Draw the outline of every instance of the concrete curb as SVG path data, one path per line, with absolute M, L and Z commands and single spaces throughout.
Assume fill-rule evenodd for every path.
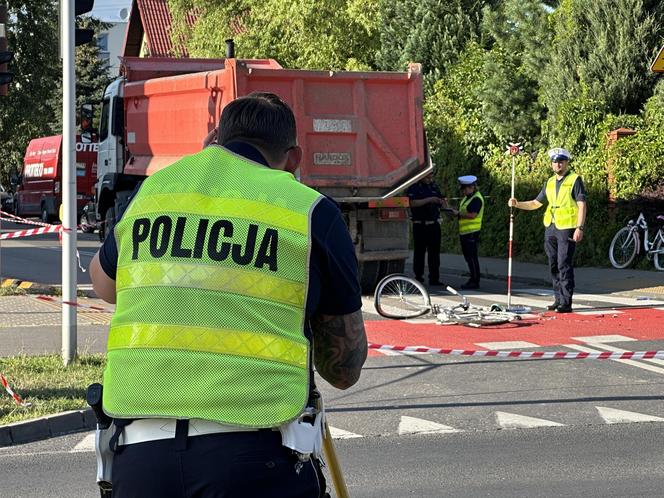
M 96 421 L 93 411 L 89 408 L 84 410 L 78 410 L 70 411 L 6 425 L 0 427 L 0 446 L 8 446 L 27 443 L 78 432 L 95 429 Z
M 26 281 L 22 281 L 18 279 L 5 278 L 0 280 L 0 288 L 4 288 L 21 289 L 30 294 L 58 295 L 62 295 L 62 285 L 57 285 L 45 284 Z M 77 289 L 77 295 L 81 297 L 96 298 L 97 296 L 92 289 Z

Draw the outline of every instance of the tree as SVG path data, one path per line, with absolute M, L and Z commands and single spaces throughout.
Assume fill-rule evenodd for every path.
M 60 70 L 57 45 L 57 3 L 38 0 L 11 1 L 8 7 L 8 43 L 15 55 L 12 70 L 15 76 L 8 95 L 0 100 L 0 172 L 6 182 L 9 170 L 20 170 L 25 150 L 30 139 L 51 134 L 57 129 L 53 106 Z
M 548 12 L 539 0 L 507 0 L 497 9 L 485 8 L 482 26 L 485 39 L 492 44 L 492 49 L 486 54 L 483 69 L 485 77 L 480 95 L 485 119 L 500 141 L 505 143 L 511 140 L 532 143 L 538 143 L 544 110 L 539 100 L 539 90 L 538 85 L 539 75 L 548 62 L 552 33 L 548 23 Z
M 556 27 L 551 53 L 551 62 L 545 69 L 540 80 L 543 101 L 549 112 L 546 129 L 551 139 L 582 151 L 584 144 L 575 144 L 568 140 L 567 130 L 560 127 L 559 123 L 571 121 L 560 116 L 562 110 L 569 107 L 569 102 L 577 101 L 576 108 L 589 107 L 584 101 L 591 102 L 593 107 L 599 107 L 597 115 L 600 120 L 607 114 L 638 114 L 644 103 L 652 94 L 655 76 L 649 72 L 648 66 L 661 42 L 664 31 L 662 24 L 664 7 L 658 2 L 638 0 L 627 0 L 620 2 L 601 0 L 590 2 L 579 0 L 563 0 L 560 7 L 553 14 L 552 21 Z
M 482 9 L 485 5 L 495 5 L 499 0 L 455 0 L 451 1 L 433 0 L 404 0 L 398 1 L 382 0 L 380 7 L 382 23 L 380 34 L 380 48 L 376 57 L 377 65 L 380 69 L 391 70 L 404 70 L 408 62 L 422 62 L 425 73 L 433 74 L 436 79 L 457 61 L 468 41 L 479 40 Z
M 191 57 L 223 57 L 225 53 L 225 39 L 235 38 L 238 58 L 274 58 L 285 67 L 296 69 L 370 69 L 378 43 L 378 0 L 168 0 L 174 17 L 172 37 L 178 41 L 183 40 Z M 193 26 L 187 23 L 187 16 L 191 11 L 196 13 L 197 21 Z

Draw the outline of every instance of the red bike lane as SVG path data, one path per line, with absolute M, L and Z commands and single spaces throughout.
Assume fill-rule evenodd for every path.
M 442 325 L 432 322 L 431 318 L 420 321 L 374 320 L 364 321 L 369 343 L 409 346 L 426 346 L 434 348 L 467 349 L 487 350 L 478 344 L 509 342 L 521 342 L 530 343 L 530 347 L 547 346 L 561 346 L 565 344 L 583 344 L 587 342 L 574 339 L 576 337 L 584 337 L 616 335 L 639 341 L 651 341 L 664 340 L 664 310 L 655 308 L 622 308 L 618 310 L 594 311 L 590 314 L 582 313 L 558 314 L 551 312 L 540 315 L 530 315 L 522 320 L 506 324 L 478 328 L 455 325 Z M 379 352 L 371 351 L 371 355 L 379 355 Z

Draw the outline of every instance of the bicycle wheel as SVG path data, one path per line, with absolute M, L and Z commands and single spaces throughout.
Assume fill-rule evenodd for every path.
M 418 317 L 428 312 L 431 308 L 430 298 L 428 293 L 424 286 L 418 281 L 404 275 L 394 274 L 385 277 L 379 282 L 376 288 L 374 296 L 374 304 L 377 312 L 384 317 L 394 319 L 401 319 Z
M 638 245 L 638 238 L 635 230 L 631 227 L 622 227 L 615 235 L 611 243 L 609 251 L 609 258 L 612 265 L 618 269 L 624 269 L 632 263 L 637 253 Z
M 664 234 L 661 230 L 658 234 L 658 240 L 655 251 L 653 255 L 653 261 L 656 269 L 660 271 L 664 271 Z

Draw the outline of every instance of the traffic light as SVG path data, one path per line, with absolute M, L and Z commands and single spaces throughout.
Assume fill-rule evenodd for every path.
M 94 29 L 86 28 L 75 28 L 75 46 L 87 44 L 92 41 L 94 34 Z M 94 0 L 75 0 L 75 16 L 85 14 L 91 11 L 94 5 Z

